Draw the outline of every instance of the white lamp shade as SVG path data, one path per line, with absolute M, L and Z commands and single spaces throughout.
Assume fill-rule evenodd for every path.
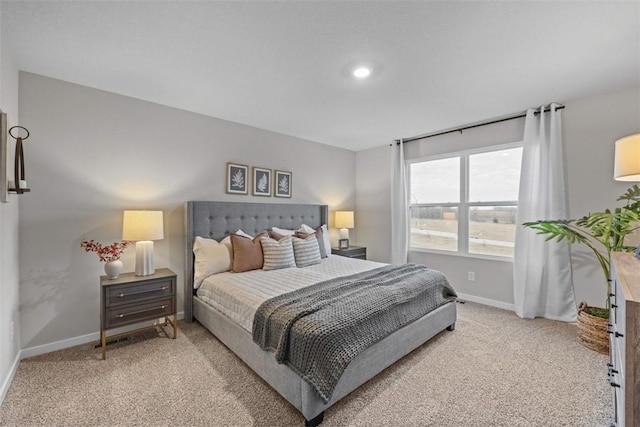
M 614 179 L 618 181 L 640 181 L 640 133 L 628 136 L 619 139 L 615 143 Z
M 123 222 L 123 240 L 136 241 L 136 257 L 135 274 L 138 276 L 145 276 L 154 274 L 155 270 L 154 263 L 154 249 L 153 240 L 159 240 L 164 238 L 163 227 L 163 211 L 132 211 L 124 211 Z
M 164 238 L 163 225 L 163 211 L 140 211 L 128 210 L 124 211 L 123 222 L 123 240 L 134 241 L 147 241 L 160 240 Z
M 338 228 L 345 229 L 354 228 L 354 211 L 335 211 L 335 227 Z

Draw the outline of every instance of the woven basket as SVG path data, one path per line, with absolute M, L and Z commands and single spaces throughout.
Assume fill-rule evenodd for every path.
M 595 316 L 589 314 L 585 311 L 588 307 L 585 302 L 581 302 L 578 309 L 578 338 L 583 345 L 588 348 L 603 354 L 609 354 L 609 335 L 607 331 L 608 319 L 605 319 Z

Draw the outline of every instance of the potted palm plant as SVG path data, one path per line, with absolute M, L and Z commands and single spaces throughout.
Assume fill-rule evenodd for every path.
M 579 243 L 588 247 L 594 254 L 601 267 L 606 285 L 606 300 L 605 307 L 590 307 L 584 302 L 580 303 L 578 314 L 578 335 L 582 343 L 587 347 L 602 353 L 609 353 L 609 341 L 607 331 L 609 312 L 610 280 L 610 256 L 612 251 L 631 252 L 636 250 L 635 246 L 625 245 L 625 238 L 640 227 L 637 223 L 640 219 L 640 188 L 635 184 L 616 200 L 625 201 L 625 205 L 614 209 L 591 213 L 579 219 L 561 220 L 542 220 L 524 223 L 525 227 L 537 230 L 538 234 L 547 235 L 546 240 L 554 240 L 558 242 L 565 240 L 571 244 Z

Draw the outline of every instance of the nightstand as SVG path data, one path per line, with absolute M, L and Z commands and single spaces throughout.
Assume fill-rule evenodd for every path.
M 109 279 L 105 276 L 100 277 L 101 338 L 102 360 L 106 359 L 106 351 L 107 331 L 111 329 L 164 317 L 164 323 L 140 328 L 120 334 L 109 336 L 109 338 L 115 338 L 159 326 L 166 326 L 170 324 L 173 328 L 173 339 L 177 337 L 177 311 L 176 274 L 168 268 L 157 269 L 153 275 L 143 276 L 137 276 L 133 273 L 123 273 L 116 279 Z M 168 318 L 173 315 L 173 322 Z
M 353 258 L 366 260 L 366 247 L 356 246 L 350 246 L 347 248 L 341 249 L 336 247 L 332 248 L 332 255 L 338 255 Z

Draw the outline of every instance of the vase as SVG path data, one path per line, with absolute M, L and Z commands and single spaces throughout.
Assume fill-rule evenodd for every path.
M 117 260 L 110 261 L 105 263 L 104 268 L 106 274 L 108 279 L 117 279 L 119 276 L 121 272 L 123 267 L 123 263 L 119 259 Z

